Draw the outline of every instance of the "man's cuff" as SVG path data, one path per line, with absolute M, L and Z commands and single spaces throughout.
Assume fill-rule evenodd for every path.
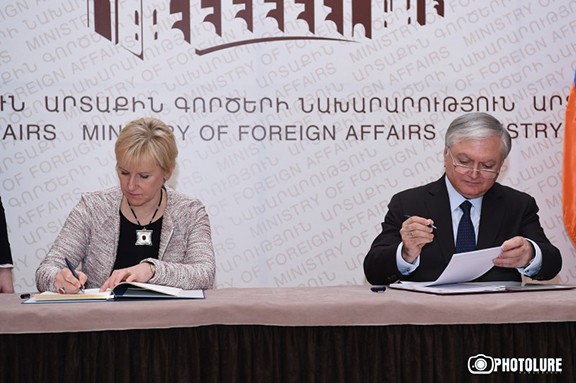
M 540 271 L 542 264 L 542 252 L 538 245 L 533 241 L 527 238 L 524 238 L 533 246 L 535 255 L 533 259 L 524 267 L 516 268 L 520 273 L 528 277 L 534 276 Z
M 402 257 L 403 243 L 402 241 L 397 248 L 396 257 L 397 267 L 401 274 L 405 276 L 410 274 L 415 271 L 419 267 L 420 259 L 419 255 L 413 263 L 409 263 Z

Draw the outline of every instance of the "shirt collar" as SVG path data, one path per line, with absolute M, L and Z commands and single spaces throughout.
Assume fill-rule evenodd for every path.
M 445 176 L 445 180 L 449 197 L 450 203 L 450 207 L 452 212 L 459 208 L 460 204 L 466 200 L 470 201 L 473 206 L 477 211 L 481 211 L 483 196 L 478 197 L 473 199 L 467 199 L 460 194 L 456 190 L 451 183 L 447 176 Z

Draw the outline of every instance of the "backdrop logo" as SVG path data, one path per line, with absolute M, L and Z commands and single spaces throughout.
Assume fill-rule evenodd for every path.
M 263 0 L 264 4 L 255 0 L 232 0 L 232 6 L 230 10 L 223 9 L 223 5 L 229 6 L 221 0 L 165 0 L 164 4 L 150 4 L 145 0 L 87 0 L 88 26 L 93 27 L 95 32 L 118 45 L 121 45 L 143 60 L 146 39 L 158 40 L 162 29 L 160 25 L 165 18 L 170 23 L 169 29 L 180 31 L 188 44 L 193 44 L 193 29 L 205 33 L 207 29 L 193 28 L 191 7 L 198 8 L 204 13 L 208 12 L 200 22 L 211 24 L 215 33 L 222 38 L 225 26 L 233 23 L 223 21 L 226 11 L 232 12 L 232 18 L 243 20 L 245 29 L 254 34 L 258 29 L 255 23 L 264 23 L 268 18 L 273 20 L 280 35 L 270 36 L 255 36 L 251 39 L 230 42 L 195 50 L 196 54 L 201 55 L 236 46 L 286 40 L 320 40 L 354 42 L 354 30 L 359 25 L 363 27 L 365 39 L 372 39 L 373 18 L 384 16 L 382 27 L 387 28 L 389 23 L 384 17 L 394 12 L 394 0 L 384 0 L 380 8 L 373 7 L 372 0 L 287 0 Z M 398 0 L 410 14 L 414 14 L 417 25 L 425 25 L 427 8 L 432 7 L 440 17 L 444 17 L 444 0 L 433 0 L 431 5 L 425 4 L 431 0 Z M 293 5 L 300 11 L 295 19 L 303 22 L 309 28 L 300 35 L 283 35 L 288 21 L 286 17 Z M 315 21 L 323 5 L 330 10 L 322 21 L 334 24 L 336 31 L 333 37 L 315 36 L 319 27 Z M 268 11 L 263 18 L 255 11 L 254 7 L 264 6 Z M 413 17 L 409 15 L 406 19 L 407 24 L 412 24 Z

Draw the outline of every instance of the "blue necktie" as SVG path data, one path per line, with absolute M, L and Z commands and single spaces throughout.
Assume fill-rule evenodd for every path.
M 474 227 L 473 226 L 470 215 L 470 212 L 472 205 L 469 201 L 465 200 L 460 206 L 461 210 L 463 211 L 463 215 L 459 223 L 456 242 L 456 253 L 466 252 L 476 250 L 476 244 Z

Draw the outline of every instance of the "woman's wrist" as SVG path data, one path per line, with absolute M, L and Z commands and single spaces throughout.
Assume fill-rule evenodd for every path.
M 149 266 L 150 267 L 151 275 L 150 279 L 154 277 L 156 273 L 156 268 L 154 264 L 149 262 L 146 262 Z

